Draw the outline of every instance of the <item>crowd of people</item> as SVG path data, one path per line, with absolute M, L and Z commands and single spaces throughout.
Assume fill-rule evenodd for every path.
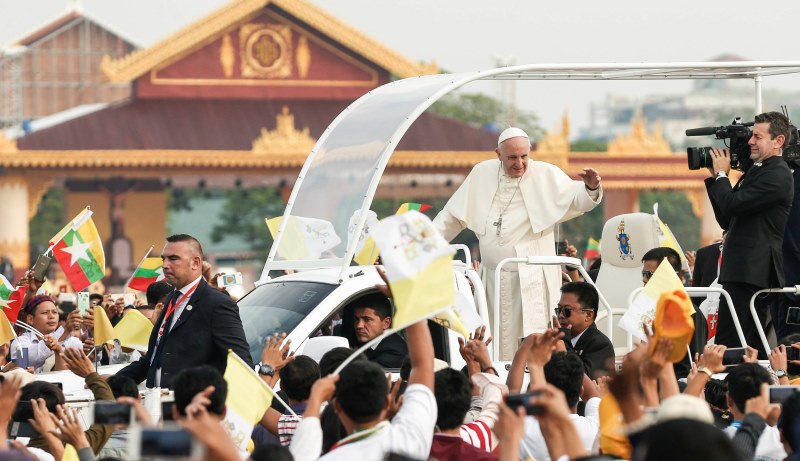
M 318 459 L 475 460 L 793 460 L 800 459 L 800 386 L 800 360 L 791 360 L 789 351 L 800 350 L 800 334 L 788 334 L 769 352 L 747 347 L 736 364 L 725 363 L 731 327 L 721 320 L 717 336 L 723 344 L 707 344 L 709 323 L 697 305 L 691 316 L 694 332 L 674 360 L 676 343 L 644 326 L 648 339 L 620 358 L 610 340 L 596 326 L 600 296 L 574 268 L 565 268 L 565 277 L 552 277 L 551 271 L 512 270 L 502 278 L 504 297 L 498 307 L 503 324 L 499 338 L 488 338 L 485 325 L 459 341 L 459 352 L 467 366 L 459 370 L 436 358 L 429 322 L 422 319 L 360 353 L 344 346 L 330 350 L 319 359 L 294 354 L 284 332 L 267 338 L 257 365 L 250 354 L 235 299 L 214 284 L 199 241 L 187 234 L 169 236 L 162 252 L 164 281 L 154 283 L 147 292 L 147 303 L 130 304 L 98 294 L 90 295 L 93 309 L 103 309 L 113 324 L 120 321 L 127 309 L 137 309 L 154 324 L 146 353 L 128 355 L 115 353 L 116 347 L 96 347 L 92 334 L 97 311 L 83 314 L 40 292 L 40 285 L 29 272 L 20 283 L 28 286 L 19 318 L 31 327 L 0 349 L 3 367 L 0 395 L 0 459 L 127 459 L 168 454 L 176 447 L 141 437 L 147 430 L 165 433 L 175 423 L 203 453 L 199 457 L 216 460 L 314 460 Z M 545 255 L 554 254 L 553 226 L 595 207 L 603 197 L 599 173 L 587 167 L 576 182 L 553 167 L 529 161 L 530 141 L 523 131 L 512 127 L 499 136 L 496 160 L 480 164 L 434 222 L 448 238 L 464 228 L 476 230 L 485 262 L 479 269 L 490 287 L 498 260 L 546 247 Z M 757 119 L 751 144 L 759 172 L 735 187 L 719 182 L 731 169 L 725 152 L 713 150 L 709 193 L 729 243 L 716 265 L 718 283 L 741 294 L 783 279 L 780 255 L 770 252 L 767 279 L 749 280 L 749 271 L 736 271 L 737 251 L 754 220 L 765 219 L 783 234 L 785 198 L 749 201 L 760 173 L 773 168 L 785 180 L 785 172 L 771 160 L 783 143 L 782 118 L 769 114 Z M 233 440 L 224 424 L 228 386 L 224 376 L 228 351 L 236 353 L 278 395 L 254 427 L 247 451 Z M 85 424 L 58 386 L 35 378 L 37 372 L 62 369 L 83 379 L 96 405 L 115 402 L 130 406 L 134 421 Z M 345 325 L 331 323 L 330 335 L 351 331 L 353 348 L 377 340 L 392 324 L 391 290 L 381 285 L 379 293 L 353 300 Z M 643 285 L 665 260 L 679 276 L 686 276 L 679 253 L 665 247 L 652 249 L 641 257 Z M 142 400 L 140 387 L 171 389 L 175 403 L 155 421 Z M 99 375 L 94 363 L 116 363 L 126 358 L 131 362 L 113 376 Z M 701 250 L 695 263 L 695 283 L 705 266 Z M 543 186 L 556 205 L 540 203 Z M 489 347 L 498 347 L 500 361 L 494 361 Z M 766 207 L 781 209 L 759 218 Z M 575 248 L 568 245 L 565 255 L 576 256 Z M 171 432 L 160 440 L 177 440 Z M 520 331 L 539 331 L 520 338 Z M 33 429 L 23 434 L 24 423 Z

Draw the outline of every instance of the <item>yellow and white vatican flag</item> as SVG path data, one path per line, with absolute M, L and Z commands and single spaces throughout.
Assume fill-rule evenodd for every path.
M 358 265 L 373 265 L 379 256 L 379 252 L 373 238 L 369 236 L 369 231 L 371 227 L 378 223 L 377 215 L 373 210 L 368 210 L 364 228 L 358 237 L 358 241 L 355 253 L 354 259 Z M 348 245 L 355 237 L 355 231 L 356 223 L 360 210 L 358 210 L 350 217 L 348 228 Z
M 226 400 L 226 414 L 223 426 L 242 453 L 247 450 L 253 428 L 260 420 L 271 404 L 273 396 L 272 392 L 264 381 L 236 354 L 229 349 L 227 359 L 227 364 L 224 376 L 228 386 L 228 392 Z
M 643 330 L 643 323 L 652 324 L 656 316 L 656 307 L 659 299 L 663 293 L 669 293 L 682 292 L 684 296 L 688 296 L 680 279 L 666 258 L 660 264 L 641 292 L 637 295 L 620 320 L 619 327 L 631 333 L 634 337 L 644 341 L 646 337 Z
M 418 211 L 409 212 L 385 218 L 371 228 L 370 235 L 375 241 L 379 249 L 393 295 L 396 308 L 392 328 L 397 330 L 454 305 L 454 280 L 452 266 L 452 259 L 455 252 L 434 227 L 430 219 Z
M 137 310 L 131 309 L 113 328 L 117 339 L 119 339 L 121 346 L 135 349 L 141 351 L 146 351 L 149 345 L 149 340 L 153 327 L 152 322 Z
M 668 225 L 663 222 L 658 215 L 658 203 L 653 204 L 653 213 L 657 226 L 657 232 L 660 246 L 674 249 L 679 255 L 681 259 L 682 270 L 688 270 L 688 261 L 685 256 L 684 252 Z
M 322 253 L 335 247 L 341 242 L 341 238 L 336 234 L 333 224 L 328 221 L 320 219 L 293 216 L 289 216 L 277 254 L 282 258 L 291 260 L 306 259 L 318 259 Z M 264 219 L 273 238 L 277 235 L 283 216 L 269 219 Z

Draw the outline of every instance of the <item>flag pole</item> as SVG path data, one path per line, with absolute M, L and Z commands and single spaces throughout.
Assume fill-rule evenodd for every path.
M 129 285 L 133 278 L 135 274 L 149 255 L 152 251 L 154 249 L 154 245 L 151 245 L 146 253 L 141 259 L 133 272 L 126 282 L 124 287 L 123 292 L 128 292 Z

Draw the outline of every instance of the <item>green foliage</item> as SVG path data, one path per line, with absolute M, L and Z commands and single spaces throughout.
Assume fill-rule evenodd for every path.
M 599 241 L 601 237 L 603 227 L 605 223 L 603 207 L 603 202 L 593 210 L 577 218 L 565 222 L 560 225 L 560 230 L 556 235 L 556 240 L 566 240 L 577 248 L 579 258 L 583 257 L 587 242 L 590 237 Z
M 48 247 L 49 239 L 61 230 L 66 223 L 65 212 L 63 190 L 59 188 L 50 188 L 42 199 L 38 207 L 36 214 L 29 224 L 29 247 L 31 262 L 35 261 L 38 255 L 43 253 Z
M 681 191 L 646 190 L 640 192 L 640 208 L 643 212 L 652 213 L 654 203 L 659 203 L 658 214 L 662 221 L 669 226 L 682 249 L 686 251 L 699 248 L 700 242 L 700 221 L 694 214 L 689 201 L 685 193 Z
M 573 152 L 607 152 L 608 147 L 608 143 L 605 141 L 594 139 L 579 139 L 570 144 L 570 150 Z
M 267 230 L 264 219 L 282 215 L 285 207 L 285 203 L 275 188 L 266 187 L 250 189 L 230 189 L 223 192 L 226 202 L 224 210 L 217 219 L 217 222 L 212 229 L 211 238 L 213 242 L 217 243 L 221 241 L 228 235 L 237 235 L 242 237 L 245 241 L 250 242 L 250 248 L 256 255 L 257 259 L 265 260 L 273 241 Z
M 503 103 L 493 97 L 479 93 L 450 93 L 432 105 L 429 110 L 433 113 L 465 122 L 477 128 L 482 128 L 486 126 L 493 126 L 502 129 L 509 125 Z M 531 112 L 518 110 L 516 114 L 516 125 L 524 130 L 534 139 L 540 139 L 544 134 L 537 116 Z

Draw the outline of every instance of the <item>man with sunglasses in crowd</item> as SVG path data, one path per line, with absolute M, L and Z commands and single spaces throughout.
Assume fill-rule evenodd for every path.
M 561 297 L 556 310 L 557 319 L 560 326 L 565 333 L 564 342 L 568 350 L 574 350 L 583 362 L 585 373 L 593 379 L 600 375 L 605 375 L 612 371 L 614 366 L 615 351 L 612 342 L 599 330 L 595 324 L 598 312 L 599 296 L 593 285 L 585 282 L 571 282 L 564 284 L 561 288 Z

